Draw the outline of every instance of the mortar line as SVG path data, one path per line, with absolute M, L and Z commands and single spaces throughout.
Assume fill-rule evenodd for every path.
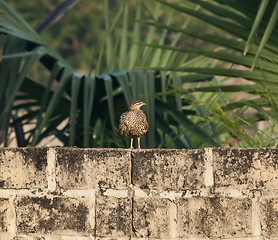
M 177 227 L 178 211 L 178 207 L 176 202 L 169 199 L 168 200 L 170 201 L 169 218 L 169 225 L 170 237 L 173 239 L 177 238 Z
M 136 231 L 134 227 L 134 221 L 133 223 L 134 218 L 133 213 L 134 215 L 134 197 L 132 196 L 130 197 L 131 201 L 131 219 L 130 234 L 130 239 L 132 239 L 132 237 L 136 237 Z
M 15 204 L 15 197 L 14 195 L 9 197 L 9 208 L 10 214 L 7 215 L 9 215 L 8 220 L 7 232 L 13 236 L 13 237 L 16 236 L 17 231 L 16 218 L 17 218 L 16 215 L 16 208 L 14 204 Z
M 129 154 L 129 187 L 130 187 L 129 191 L 131 190 L 130 198 L 131 210 L 130 228 L 130 234 L 129 238 L 130 240 L 134 237 L 136 237 L 136 231 L 134 227 L 134 221 L 133 223 L 134 215 L 133 217 L 134 209 L 134 196 L 135 192 L 133 188 L 132 177 L 132 149 L 130 149 Z
M 204 183 L 207 188 L 212 187 L 214 185 L 213 168 L 213 163 L 212 148 L 205 148 L 205 166 L 204 179 Z
M 56 189 L 56 166 L 55 168 L 56 162 L 56 152 L 54 148 L 49 148 L 47 151 L 47 176 L 48 190 L 52 191 L 53 193 Z
M 109 196 L 119 198 L 124 198 L 130 195 L 130 191 L 134 192 L 133 196 L 140 198 L 157 198 L 174 199 L 182 196 L 184 198 L 189 198 L 197 196 L 206 197 L 210 195 L 209 189 L 200 189 L 196 190 L 196 193 L 192 193 L 184 191 L 162 191 L 155 189 L 150 189 L 148 194 L 138 187 L 132 185 L 127 188 L 121 189 L 106 189 L 103 193 L 104 196 Z M 0 197 L 8 198 L 15 195 L 20 196 L 40 197 L 49 196 L 53 196 L 60 197 L 65 196 L 72 197 L 89 196 L 93 191 L 97 191 L 97 188 L 92 188 L 88 189 L 72 189 L 66 190 L 60 195 L 49 193 L 48 189 L 42 189 L 42 191 L 39 189 L 0 189 Z M 254 191 L 246 189 L 240 190 L 233 188 L 229 189 L 221 188 L 216 188 L 215 191 L 219 196 L 227 197 L 240 198 L 244 198 L 252 197 Z M 277 198 L 278 194 L 273 195 L 264 195 L 259 198 L 261 199 L 268 199 Z
M 128 185 L 132 185 L 132 150 L 130 150 L 129 153 L 129 176 Z
M 94 227 L 94 238 L 98 237 L 97 236 L 97 192 L 95 192 L 95 207 L 94 212 L 95 210 L 95 215 L 94 218 L 95 216 Z
M 259 202 L 261 194 L 260 191 L 256 191 L 255 193 L 254 191 L 254 196 L 252 200 L 252 234 L 254 237 L 258 237 L 261 236 L 261 228 L 260 211 L 260 202 Z

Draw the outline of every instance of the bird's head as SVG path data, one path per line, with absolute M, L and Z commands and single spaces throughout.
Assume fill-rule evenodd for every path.
M 134 102 L 133 102 L 130 107 L 131 110 L 139 110 L 140 108 L 141 107 L 147 104 L 145 104 L 145 103 L 139 100 L 138 100 Z

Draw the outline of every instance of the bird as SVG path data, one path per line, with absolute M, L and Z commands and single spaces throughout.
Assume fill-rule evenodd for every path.
M 141 137 L 147 133 L 149 126 L 146 115 L 145 116 L 144 112 L 139 108 L 147 104 L 139 100 L 137 100 L 131 104 L 130 109 L 129 111 L 123 113 L 120 117 L 120 120 L 119 129 L 122 136 L 123 134 L 131 139 L 131 141 L 130 148 L 133 149 L 133 138 L 137 138 L 138 142 L 138 148 L 141 148 L 140 143 L 140 137 Z

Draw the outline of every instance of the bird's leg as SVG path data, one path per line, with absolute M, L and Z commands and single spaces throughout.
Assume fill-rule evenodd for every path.
M 131 143 L 130 148 L 133 149 L 133 138 L 131 138 Z
M 140 149 L 141 148 L 140 145 L 140 137 L 137 138 L 138 142 L 138 148 Z

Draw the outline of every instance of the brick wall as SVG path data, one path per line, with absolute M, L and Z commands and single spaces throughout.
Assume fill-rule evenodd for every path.
M 250 239 L 278 239 L 278 149 L 238 149 L 208 148 L 201 150 L 182 150 L 150 149 L 142 150 L 114 149 L 45 148 L 0 148 L 0 240 L 63 240 L 140 239 L 146 238 L 157 239 Z

